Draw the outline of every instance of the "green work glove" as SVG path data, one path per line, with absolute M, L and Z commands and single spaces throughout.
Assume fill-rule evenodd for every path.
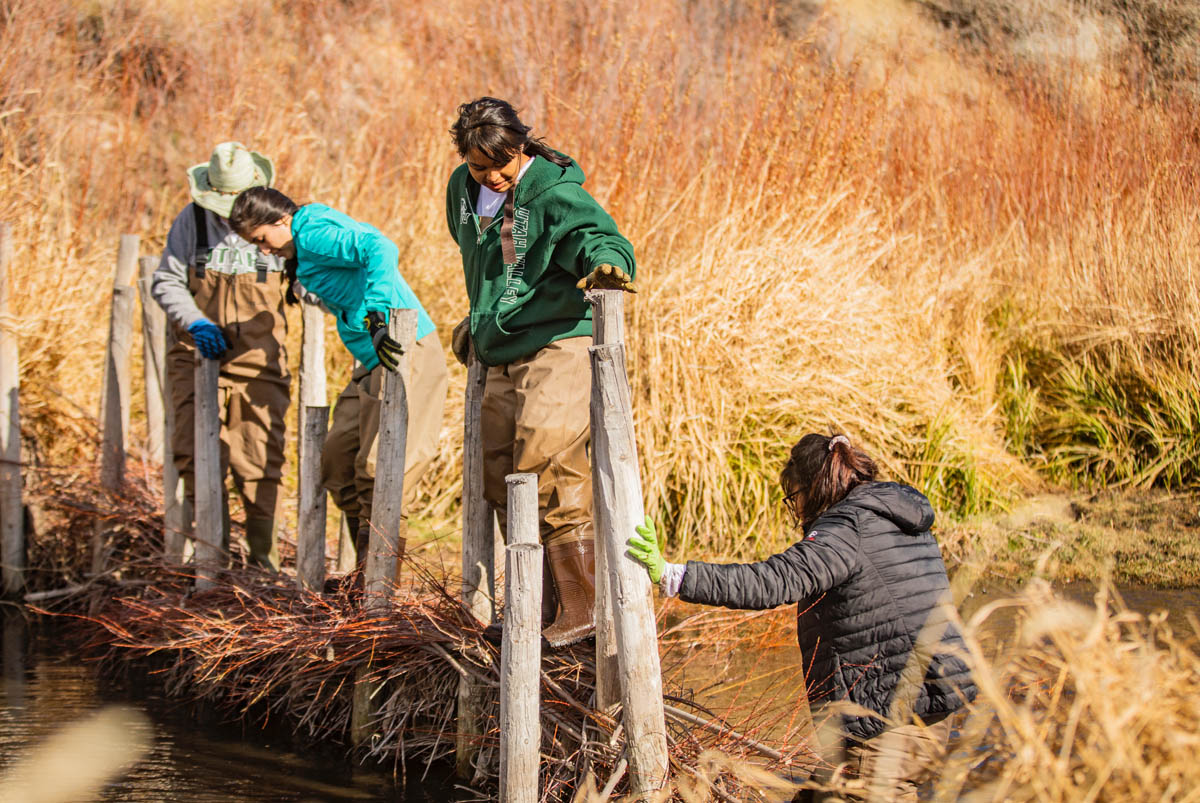
M 583 290 L 604 289 L 619 289 L 631 293 L 637 292 L 630 275 L 620 268 L 609 264 L 602 264 L 597 267 L 585 278 L 579 280 L 576 287 Z
M 369 311 L 364 318 L 364 324 L 371 337 L 374 349 L 380 362 L 387 370 L 396 371 L 399 366 L 399 357 L 404 354 L 402 346 L 388 335 L 388 325 L 385 314 L 381 311 Z
M 661 580 L 665 566 L 665 561 L 661 552 L 654 524 L 650 516 L 646 514 L 644 525 L 634 527 L 638 534 L 627 540 L 628 554 L 646 567 L 651 581 L 656 584 Z

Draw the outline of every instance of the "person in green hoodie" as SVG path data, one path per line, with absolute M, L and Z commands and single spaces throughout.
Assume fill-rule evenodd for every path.
M 485 497 L 505 522 L 506 474 L 525 471 L 538 475 L 540 535 L 545 547 L 547 584 L 543 609 L 544 637 L 553 648 L 580 641 L 593 633 L 594 561 L 589 440 L 591 309 L 580 290 L 591 288 L 620 288 L 634 293 L 635 260 L 632 245 L 620 233 L 613 219 L 583 188 L 584 173 L 576 162 L 531 136 L 511 104 L 486 96 L 461 105 L 450 133 L 463 163 L 450 176 L 446 202 L 447 225 L 461 252 L 470 312 L 454 331 L 453 350 L 465 365 L 470 348 L 488 370 L 482 413 Z
M 337 400 L 321 459 L 322 482 L 349 521 L 361 577 L 369 540 L 381 405 L 382 371 L 397 369 L 402 347 L 386 334 L 390 308 L 416 309 L 418 318 L 417 340 L 410 356 L 412 371 L 408 389 L 409 417 L 404 484 L 404 511 L 413 502 L 418 481 L 436 457 L 448 380 L 445 357 L 432 320 L 398 270 L 398 248 L 376 228 L 319 203 L 298 206 L 280 191 L 259 186 L 238 195 L 230 215 L 230 226 L 264 253 L 284 256 L 288 303 L 297 303 L 296 283 L 335 317 L 339 336 L 358 363 L 348 384 Z M 404 540 L 398 544 L 398 560 L 404 556 Z

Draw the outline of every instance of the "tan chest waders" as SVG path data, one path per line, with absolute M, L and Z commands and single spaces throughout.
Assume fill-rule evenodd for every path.
M 229 470 L 244 504 L 250 563 L 266 568 L 279 567 L 275 544 L 275 524 L 284 456 L 285 417 L 290 398 L 290 379 L 284 342 L 287 334 L 282 275 L 255 247 L 237 248 L 223 244 L 209 245 L 207 211 L 194 203 L 196 244 L 187 284 L 201 313 L 222 329 L 230 347 L 221 360 L 219 380 L 219 407 L 222 412 L 221 447 L 222 471 Z M 176 411 L 174 441 L 176 464 L 191 498 L 194 444 L 194 348 L 187 333 L 177 332 L 177 341 L 169 351 L 167 361 L 171 382 L 171 401 Z

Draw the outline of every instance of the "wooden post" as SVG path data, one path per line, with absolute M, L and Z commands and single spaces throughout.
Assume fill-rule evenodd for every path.
M 125 463 L 125 446 L 128 440 L 130 389 L 130 361 L 134 291 L 132 284 L 137 268 L 138 236 L 121 234 L 113 288 L 108 345 L 106 355 L 100 413 L 100 420 L 102 427 L 101 484 L 109 490 L 118 490 L 123 482 Z
M 468 373 L 464 406 L 464 435 L 462 507 L 463 511 L 462 566 L 463 577 L 462 590 L 464 607 L 484 625 L 493 621 L 495 612 L 495 546 L 492 509 L 483 496 L 483 471 L 481 407 L 488 369 L 476 358 L 472 346 L 468 358 Z M 482 719 L 486 688 L 473 675 L 460 675 L 457 704 L 456 771 L 459 778 L 470 778 L 473 773 L 473 764 L 482 730 Z
M 462 589 L 464 605 L 481 623 L 489 623 L 495 619 L 494 599 L 495 561 L 493 511 L 484 497 L 484 473 L 482 443 L 481 407 L 487 379 L 488 368 L 477 359 L 472 348 L 469 355 L 464 417 L 463 487 L 462 495 L 463 513 L 463 536 L 462 559 L 463 583 Z
M 365 569 L 365 607 L 382 608 L 390 604 L 397 577 L 397 564 L 402 554 L 407 527 L 402 507 L 408 418 L 407 390 L 411 361 L 410 357 L 416 341 L 417 311 L 409 309 L 391 309 L 389 319 L 389 336 L 401 344 L 404 351 L 397 371 L 384 371 L 382 404 L 377 449 L 376 476 L 370 523 L 369 549 Z
M 606 553 L 599 543 L 595 548 L 596 596 L 594 614 L 595 623 L 596 707 L 602 711 L 611 711 L 620 700 L 620 684 L 612 596 L 609 587 Z M 625 290 L 591 290 L 583 294 L 593 310 L 593 341 L 596 346 L 613 344 L 624 346 L 624 332 L 623 313 Z M 593 517 L 596 534 L 611 531 L 610 513 L 601 497 L 599 484 L 593 482 Z M 596 455 L 593 449 L 593 464 Z
M 135 289 L 131 285 L 137 270 L 139 239 L 136 235 L 125 234 L 120 237 L 118 255 L 113 284 L 108 342 L 106 352 L 99 419 L 102 426 L 100 478 L 102 487 L 113 492 L 120 490 L 124 480 L 126 445 L 128 441 L 131 389 L 130 363 Z M 94 528 L 92 543 L 92 573 L 103 572 L 107 561 L 107 527 L 100 521 Z
M 539 540 L 537 475 L 533 474 L 511 474 L 506 477 L 507 486 L 508 538 L 505 584 L 505 608 L 500 677 L 500 755 L 499 788 L 500 800 L 510 803 L 534 803 L 538 798 L 538 772 L 540 752 L 540 673 L 541 647 L 542 547 Z
M 297 556 L 297 583 L 299 587 L 319 592 L 323 589 L 325 578 L 326 492 L 321 484 L 320 469 L 321 452 L 327 432 L 330 407 L 305 405 L 301 409 L 301 434 L 299 475 L 300 495 L 298 517 Z
M 159 262 L 155 257 L 142 257 L 140 261 L 141 275 L 137 285 L 142 309 L 143 369 L 147 431 L 147 451 L 154 460 L 161 463 L 164 459 L 164 389 L 166 330 L 166 320 L 164 311 L 153 298 L 151 292 L 152 275 Z
M 180 564 L 184 562 L 192 531 L 192 507 L 185 495 L 183 484 L 175 464 L 173 442 L 176 423 L 176 411 L 172 403 L 172 376 L 166 371 L 164 357 L 163 383 L 164 405 L 164 422 L 163 459 L 162 467 L 164 508 L 164 558 L 170 564 Z M 167 326 L 162 348 L 165 355 L 175 343 L 174 329 Z
M 9 276 L 12 253 L 11 225 L 0 222 L 0 558 L 3 592 L 6 596 L 19 594 L 24 587 L 25 553 L 23 512 L 19 404 L 19 360 L 17 336 L 9 308 L 10 282 Z
M 325 366 L 325 344 L 324 340 L 325 312 L 317 305 L 306 301 L 303 305 L 302 320 L 302 341 L 300 375 L 300 397 L 302 406 L 328 406 Z
M 223 563 L 224 544 L 223 531 L 223 475 L 220 462 L 220 435 L 221 419 L 218 404 L 218 388 L 219 360 L 203 357 L 197 349 L 194 378 L 195 386 L 194 421 L 195 427 L 194 448 L 195 532 L 196 590 L 202 590 L 212 586 Z
M 403 493 L 408 417 L 407 391 L 411 364 L 410 355 L 415 347 L 418 313 L 411 309 L 391 309 L 389 315 L 389 336 L 401 344 L 403 351 L 397 371 L 384 370 L 381 413 L 377 447 L 376 474 L 370 524 L 369 548 L 364 573 L 364 609 L 383 610 L 390 605 L 398 573 L 398 563 L 403 554 L 407 525 L 403 509 Z M 369 736 L 369 724 L 372 720 L 376 684 L 367 680 L 370 664 L 359 667 L 356 673 L 351 716 L 351 738 L 354 744 L 362 744 Z
M 299 587 L 319 591 L 324 587 L 326 542 L 326 494 L 321 484 L 320 461 L 328 426 L 329 412 L 327 401 L 324 348 L 324 313 L 319 306 L 306 302 L 303 306 L 303 322 L 300 379 L 300 410 L 299 477 L 300 495 L 297 542 L 297 582 Z
M 625 732 L 632 794 L 643 796 L 660 788 L 667 778 L 667 748 L 655 614 L 651 598 L 651 585 L 644 567 L 626 554 L 626 541 L 644 518 L 629 386 L 625 375 L 623 345 L 607 345 L 590 347 L 593 381 L 591 407 L 593 474 L 597 510 L 605 511 L 596 521 L 597 551 L 604 548 L 609 593 L 612 597 L 621 685 L 622 714 Z

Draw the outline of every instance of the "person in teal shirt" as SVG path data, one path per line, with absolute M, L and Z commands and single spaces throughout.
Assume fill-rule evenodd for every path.
M 553 648 L 587 639 L 594 631 L 594 538 L 591 475 L 589 458 L 592 314 L 581 290 L 592 286 L 633 290 L 634 250 L 607 211 L 583 188 L 584 172 L 574 160 L 533 137 L 508 102 L 486 96 L 462 105 L 450 133 L 463 163 L 450 175 L 446 199 L 447 226 L 460 251 L 471 312 L 453 334 L 454 354 L 465 363 L 470 347 L 488 370 L 481 413 L 484 462 L 484 496 L 505 522 L 507 490 L 504 476 L 514 471 L 538 475 L 540 536 L 545 546 L 543 636 Z M 493 625 L 485 635 L 498 640 L 501 631 Z
M 321 459 L 322 483 L 350 522 L 360 571 L 366 559 L 375 474 L 383 370 L 396 370 L 402 347 L 386 334 L 390 308 L 416 309 L 418 322 L 416 345 L 410 357 L 412 369 L 408 391 L 409 419 L 404 486 L 404 508 L 407 513 L 420 479 L 436 457 L 448 380 L 444 353 L 431 318 L 398 270 L 398 247 L 374 227 L 319 203 L 299 206 L 278 190 L 257 186 L 238 195 L 230 216 L 231 227 L 264 253 L 284 256 L 288 303 L 299 302 L 298 284 L 307 300 L 318 302 L 335 317 L 339 337 L 358 363 L 347 386 L 338 398 Z M 404 542 L 400 542 L 398 559 L 403 558 Z

